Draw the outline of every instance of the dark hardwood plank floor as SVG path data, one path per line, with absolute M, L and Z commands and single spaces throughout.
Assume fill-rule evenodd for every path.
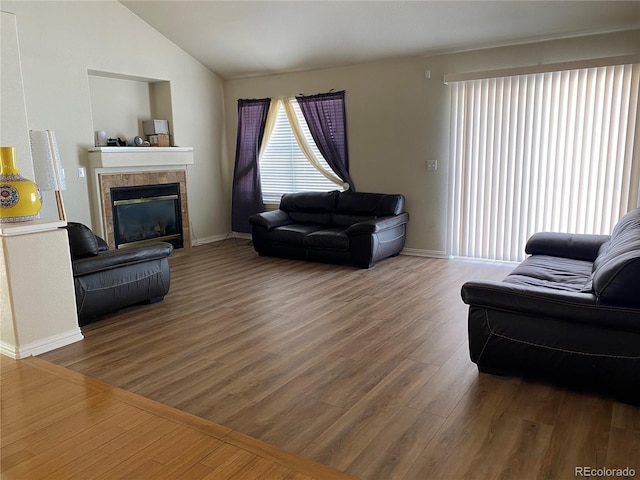
M 369 270 L 257 256 L 245 240 L 228 240 L 221 245 L 207 245 L 177 252 L 171 259 L 172 287 L 162 303 L 126 309 L 82 328 L 86 340 L 45 354 L 40 357 L 129 391 L 201 417 L 365 480 L 411 480 L 473 478 L 536 479 L 575 478 L 575 467 L 631 467 L 640 477 L 640 409 L 603 397 L 516 378 L 503 378 L 479 373 L 468 357 L 466 322 L 467 308 L 460 299 L 460 286 L 469 279 L 502 279 L 513 266 L 404 256 L 386 260 Z

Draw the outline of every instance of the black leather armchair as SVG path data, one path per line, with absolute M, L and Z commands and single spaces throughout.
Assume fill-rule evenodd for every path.
M 88 227 L 79 223 L 69 222 L 66 228 L 69 238 L 78 317 L 81 327 L 99 316 L 129 306 L 144 303 L 154 303 L 162 300 L 169 290 L 170 284 L 170 272 L 168 258 L 173 250 L 173 246 L 165 242 L 160 242 L 114 250 L 110 250 L 103 239 L 95 235 Z
M 469 305 L 468 328 L 471 360 L 478 365 L 480 371 L 499 374 L 513 374 L 552 380 L 567 385 L 610 393 L 625 402 L 640 404 L 640 208 L 627 214 L 618 222 L 611 235 L 582 235 L 558 233 L 539 233 L 531 236 L 525 250 L 530 256 L 501 282 L 466 282 L 462 288 L 462 299 Z

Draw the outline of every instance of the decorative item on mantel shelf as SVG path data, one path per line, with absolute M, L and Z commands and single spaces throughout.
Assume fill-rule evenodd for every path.
M 16 159 L 16 151 L 15 147 L 3 147 L 0 147 L 0 223 L 19 222 L 30 221 L 35 219 L 41 208 L 42 204 L 41 194 L 36 184 L 32 181 L 21 176 L 17 168 Z

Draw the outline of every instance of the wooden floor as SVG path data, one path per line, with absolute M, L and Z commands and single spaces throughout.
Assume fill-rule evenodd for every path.
M 575 468 L 631 467 L 640 477 L 640 409 L 603 397 L 523 380 L 480 374 L 469 359 L 466 326 L 467 307 L 460 301 L 460 285 L 470 279 L 502 279 L 512 267 L 406 256 L 382 261 L 371 270 L 260 257 L 243 241 L 228 240 L 220 246 L 208 245 L 178 252 L 172 259 L 172 287 L 162 303 L 127 309 L 82 328 L 86 340 L 41 356 L 41 358 L 224 426 L 364 480 L 575 478 Z
M 36 358 L 13 360 L 0 355 L 2 387 L 2 478 L 6 480 L 133 479 L 173 480 L 177 479 L 310 480 L 347 480 L 353 478 L 293 454 L 285 452 L 236 432 Z

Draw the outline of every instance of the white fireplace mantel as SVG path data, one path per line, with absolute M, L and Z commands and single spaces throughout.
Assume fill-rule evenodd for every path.
M 181 165 L 190 165 L 194 164 L 193 147 L 98 147 L 89 149 L 89 160 L 93 168 L 119 168 L 142 167 L 161 167 Z

